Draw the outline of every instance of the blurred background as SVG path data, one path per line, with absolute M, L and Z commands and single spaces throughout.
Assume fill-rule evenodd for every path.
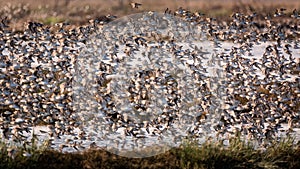
M 0 0 L 0 13 L 1 19 L 7 17 L 11 30 L 21 30 L 24 28 L 24 24 L 30 21 L 40 22 L 47 25 L 52 25 L 59 22 L 66 22 L 75 25 L 87 24 L 90 19 L 94 19 L 101 16 L 110 14 L 119 17 L 126 15 L 150 10 L 155 11 L 164 12 L 167 8 L 172 11 L 174 11 L 180 7 L 195 12 L 204 13 L 206 17 L 211 17 L 226 21 L 233 12 L 242 12 L 247 13 L 255 11 L 260 14 L 273 14 L 277 8 L 285 8 L 287 13 L 291 13 L 295 9 L 300 9 L 300 0 L 220 0 L 138 0 L 134 1 L 128 0 L 9 0 L 11 1 L 4 0 Z M 137 8 L 133 8 L 131 5 L 132 2 L 143 4 Z

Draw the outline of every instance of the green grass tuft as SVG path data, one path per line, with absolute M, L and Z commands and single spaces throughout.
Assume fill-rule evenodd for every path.
M 56 17 L 55 17 L 50 16 L 46 18 L 41 21 L 43 23 L 47 25 L 53 25 L 57 23 L 60 23 L 64 21 L 63 19 Z

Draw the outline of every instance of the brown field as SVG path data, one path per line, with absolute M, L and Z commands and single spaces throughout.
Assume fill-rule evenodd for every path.
M 125 0 L 87 0 L 83 1 L 75 0 L 21 0 L 15 0 L 7 1 L 1 0 L 0 3 L 1 7 L 0 10 L 1 18 L 8 16 L 10 23 L 11 30 L 22 30 L 28 21 L 37 21 L 46 24 L 53 24 L 59 22 L 67 22 L 71 24 L 80 25 L 88 23 L 89 20 L 104 15 L 110 14 L 119 17 L 130 14 L 146 11 L 153 11 L 164 12 L 168 8 L 173 11 L 174 11 L 180 7 L 193 11 L 198 11 L 207 15 L 205 16 L 219 19 L 221 21 L 230 19 L 230 15 L 235 12 L 242 12 L 247 13 L 252 12 L 256 12 L 260 14 L 270 15 L 274 13 L 277 8 L 287 8 L 287 13 L 291 13 L 295 9 L 300 9 L 300 1 L 296 0 L 278 1 L 280 0 L 216 0 L 212 1 L 208 0 L 150 0 L 137 0 L 136 2 L 143 4 L 139 9 L 132 9 L 129 4 L 133 1 Z

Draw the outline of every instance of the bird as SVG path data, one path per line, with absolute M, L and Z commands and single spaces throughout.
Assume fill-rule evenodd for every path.
M 130 4 L 133 9 L 137 9 L 141 6 L 143 5 L 141 3 L 131 2 Z
M 7 16 L 1 20 L 0 26 L 0 30 L 3 31 L 5 29 L 9 27 L 8 24 L 8 18 L 7 20 L 8 17 Z
M 293 13 L 291 16 L 291 17 L 296 19 L 300 19 L 300 17 L 299 13 L 295 8 L 292 13 Z
M 29 30 L 33 33 L 37 33 L 38 32 L 38 28 L 40 28 L 44 25 L 42 23 L 34 22 L 28 22 L 28 26 Z
M 286 14 L 284 12 L 287 10 L 284 8 L 277 8 L 275 13 L 274 16 L 274 17 L 283 16 Z

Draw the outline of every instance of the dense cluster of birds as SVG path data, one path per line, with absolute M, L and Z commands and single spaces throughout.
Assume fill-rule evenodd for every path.
M 161 69 L 138 70 L 132 77 L 125 91 L 129 93 L 127 103 L 134 106 L 129 111 L 135 111 L 139 114 L 149 114 L 156 109 L 150 103 L 156 98 L 154 90 L 158 88 L 166 99 L 156 105 L 161 105 L 162 113 L 148 121 L 136 121 L 122 112 L 128 111 L 117 105 L 113 95 L 115 89 L 111 88 L 117 65 L 125 62 L 142 49 L 155 54 L 155 50 L 165 49 L 174 57 L 185 63 L 191 71 L 189 77 L 194 80 L 194 91 L 199 93 L 199 97 L 189 105 L 197 113 L 190 115 L 194 121 L 190 123 L 186 136 L 203 137 L 204 128 L 213 128 L 219 137 L 228 133 L 234 135 L 238 133 L 250 139 L 263 143 L 271 140 L 278 139 L 277 133 L 282 130 L 282 125 L 287 124 L 286 135 L 293 133 L 293 128 L 300 128 L 300 60 L 299 45 L 300 29 L 299 25 L 300 19 L 299 12 L 295 9 L 290 17 L 285 14 L 285 9 L 278 9 L 273 16 L 261 16 L 255 13 L 249 14 L 233 13 L 231 22 L 224 22 L 209 18 L 198 12 L 193 12 L 180 8 L 173 12 L 167 9 L 163 15 L 178 17 L 187 24 L 197 25 L 199 31 L 203 31 L 209 41 L 213 43 L 215 49 L 222 49 L 222 43 L 226 41 L 233 42 L 236 46 L 209 57 L 203 48 L 192 44 L 190 49 L 186 49 L 180 44 L 180 40 L 170 35 L 165 35 L 153 32 L 147 33 L 140 33 L 126 37 L 119 35 L 112 48 L 105 52 L 105 57 L 109 62 L 100 60 L 96 72 L 96 93 L 88 93 L 97 103 L 97 109 L 103 114 L 103 118 L 107 125 L 102 130 L 93 127 L 94 133 L 101 132 L 105 130 L 116 131 L 122 130 L 124 137 L 130 137 L 138 139 L 145 139 L 149 136 L 158 136 L 172 129 L 184 118 L 181 113 L 185 95 L 175 75 L 168 73 L 166 67 L 175 65 L 161 65 Z M 74 94 L 74 74 L 79 71 L 76 66 L 79 58 L 89 60 L 82 52 L 86 49 L 90 42 L 91 35 L 102 35 L 103 28 L 117 17 L 109 15 L 91 20 L 87 25 L 75 27 L 66 23 L 59 23 L 53 26 L 47 26 L 37 22 L 29 22 L 24 31 L 20 32 L 11 32 L 6 18 L 2 18 L 0 26 L 0 125 L 2 133 L 1 138 L 29 145 L 28 136 L 34 126 L 47 126 L 48 130 L 39 132 L 49 134 L 52 141 L 65 135 L 72 135 L 60 148 L 71 147 L 79 150 L 83 140 L 90 140 L 97 143 L 88 132 L 82 122 L 82 118 L 90 118 L 89 123 L 99 120 L 97 116 L 89 117 L 83 117 L 76 109 L 86 109 L 85 96 Z M 221 82 L 209 76 L 202 60 L 208 60 L 205 64 L 216 65 L 223 67 L 215 72 L 225 77 Z M 253 56 L 253 46 L 266 42 L 271 42 L 266 48 L 262 56 Z M 212 92 L 212 88 L 216 88 L 213 83 L 219 83 L 222 89 L 221 94 L 215 96 Z M 276 20 L 282 18 L 289 19 L 283 23 Z M 131 4 L 133 8 L 138 8 L 141 4 Z M 217 101 L 216 96 L 221 98 L 222 104 Z M 76 103 L 74 106 L 74 99 L 78 99 Z M 118 47 L 124 45 L 123 49 Z

